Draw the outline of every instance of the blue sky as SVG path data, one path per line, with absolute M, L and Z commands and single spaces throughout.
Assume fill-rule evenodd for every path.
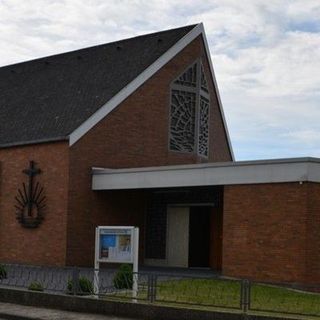
M 9 0 L 0 0 L 0 66 L 4 65 L 151 32 L 200 22 L 204 23 L 235 155 L 237 160 L 311 156 L 320 157 L 320 0 L 221 0 L 217 1 L 173 0 L 150 0 L 146 1 L 130 0 L 107 1 L 103 0 L 31 0 L 27 1 Z

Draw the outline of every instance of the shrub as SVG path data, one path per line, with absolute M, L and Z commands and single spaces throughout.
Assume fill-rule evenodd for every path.
M 113 280 L 114 287 L 117 289 L 132 289 L 133 281 L 133 276 L 132 265 L 126 264 L 122 264 L 117 272 L 114 277 Z
M 79 277 L 78 284 L 79 294 L 91 294 L 94 292 L 92 283 L 88 278 L 84 277 Z M 73 292 L 73 280 L 69 279 L 67 284 L 67 288 L 70 293 Z
M 28 288 L 28 290 L 37 291 L 44 291 L 44 289 L 41 283 L 37 281 L 32 281 L 34 282 L 31 282 Z
M 4 265 L 0 265 L 0 280 L 2 279 L 6 279 L 7 277 L 7 271 L 5 266 Z

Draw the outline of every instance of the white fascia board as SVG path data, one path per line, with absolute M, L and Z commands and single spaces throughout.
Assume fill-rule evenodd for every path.
M 261 162 L 233 163 L 228 165 L 225 163 L 219 164 L 176 166 L 153 168 L 119 169 L 93 169 L 92 186 L 92 190 L 110 190 L 160 188 L 177 187 L 227 185 L 246 184 L 276 183 L 293 182 L 320 182 L 320 162 L 298 160 L 285 162 L 283 161 L 273 161 L 262 163 Z
M 229 148 L 233 161 L 235 161 L 230 138 L 225 118 L 221 101 L 215 76 L 212 63 L 208 45 L 203 25 L 202 22 L 193 28 L 190 32 L 183 37 L 173 46 L 160 57 L 137 77 L 112 98 L 75 130 L 70 134 L 69 141 L 69 146 L 71 146 L 79 140 L 84 135 L 105 117 L 136 90 L 182 50 L 196 38 L 200 35 L 202 35 L 211 72 L 218 101 L 220 112 L 222 116 L 223 123 L 227 138 Z
M 214 70 L 212 61 L 209 48 L 207 39 L 204 28 L 202 23 L 201 22 L 200 26 L 202 29 L 202 35 L 208 61 L 213 81 L 218 103 L 219 108 L 223 123 L 228 143 L 228 145 L 232 159 L 232 161 L 236 161 L 235 160 L 234 154 L 232 146 L 229 132 L 226 121 L 222 103 L 217 83 Z
M 83 123 L 75 130 L 70 134 L 69 145 L 71 146 L 75 143 L 92 128 L 105 117 L 136 90 L 146 81 L 150 78 L 160 69 L 182 50 L 197 37 L 203 32 L 203 28 L 202 24 L 199 24 L 183 37 L 173 46 L 161 56 L 152 64 L 147 68 L 137 77 L 112 98 L 96 112 Z
M 311 180 L 309 181 L 314 182 L 319 182 L 320 180 L 320 167 L 319 163 L 310 162 L 308 165 L 308 176 L 309 176 Z

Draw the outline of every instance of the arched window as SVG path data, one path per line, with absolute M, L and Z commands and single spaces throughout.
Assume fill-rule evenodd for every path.
M 201 60 L 199 59 L 191 66 L 171 84 L 171 96 L 170 119 L 170 138 L 169 147 L 171 151 L 185 152 L 192 153 L 196 153 L 201 156 L 208 157 L 209 147 L 209 113 L 210 105 L 209 92 L 206 78 Z

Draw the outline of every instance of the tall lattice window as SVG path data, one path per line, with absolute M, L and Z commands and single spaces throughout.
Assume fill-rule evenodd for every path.
M 208 85 L 203 66 L 201 60 L 198 60 L 172 83 L 171 88 L 170 130 L 170 139 L 169 146 L 171 151 L 187 152 L 196 153 L 207 158 L 209 150 L 209 113 L 210 105 Z

